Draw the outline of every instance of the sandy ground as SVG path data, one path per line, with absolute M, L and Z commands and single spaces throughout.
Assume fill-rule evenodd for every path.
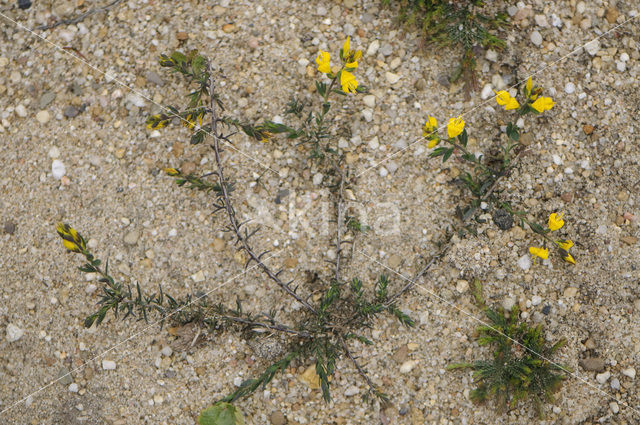
M 81 22 L 41 33 L 51 45 L 0 16 L 0 144 L 6 168 L 0 177 L 0 247 L 0 424 L 193 424 L 200 410 L 266 365 L 243 339 L 225 333 L 191 350 L 170 349 L 171 337 L 157 326 L 110 318 L 98 329 L 81 326 L 99 296 L 94 279 L 75 270 L 80 259 L 64 252 L 55 233 L 55 222 L 66 221 L 88 236 L 100 258 L 110 257 L 117 278 L 180 295 L 200 291 L 232 306 L 237 297 L 259 312 L 281 304 L 282 298 L 255 269 L 242 275 L 242 264 L 227 243 L 222 216 L 210 216 L 211 202 L 206 195 L 182 190 L 157 170 L 167 166 L 213 171 L 210 149 L 186 145 L 188 131 L 176 127 L 157 134 L 144 129 L 144 118 L 161 104 L 178 104 L 185 85 L 156 65 L 158 53 L 195 48 L 212 58 L 225 76 L 221 94 L 230 114 L 254 120 L 279 117 L 292 94 L 310 99 L 317 49 L 336 52 L 347 34 L 366 52 L 357 75 L 375 97 L 375 105 L 366 106 L 361 97 L 345 99 L 337 116 L 336 138 L 358 177 L 352 204 L 374 229 L 358 239 L 346 273 L 371 282 L 386 269 L 368 256 L 408 277 L 417 272 L 450 222 L 462 192 L 450 182 L 462 165 L 428 160 L 425 143 L 415 143 L 428 113 L 442 121 L 464 112 L 473 151 L 485 152 L 500 132 L 498 121 L 511 119 L 477 91 L 467 103 L 458 84 L 446 87 L 437 82 L 453 65 L 457 52 L 420 47 L 418 34 L 397 27 L 390 12 L 372 0 L 170 2 L 132 0 Z M 640 160 L 638 145 L 640 26 L 635 19 L 571 55 L 574 50 L 639 13 L 634 1 L 570 1 L 523 3 L 513 9 L 517 25 L 506 31 L 507 49 L 479 62 L 480 87 L 501 88 L 545 67 L 534 79 L 558 102 L 550 114 L 524 122 L 532 143 L 517 172 L 501 186 L 507 198 L 543 223 L 550 212 L 566 211 L 563 234 L 575 241 L 576 268 L 555 260 L 523 270 L 517 262 L 537 239 L 517 226 L 503 233 L 490 222 L 480 227 L 480 236 L 456 239 L 452 251 L 420 282 L 423 288 L 404 298 L 401 305 L 419 324 L 408 332 L 390 318 L 380 320 L 368 334 L 375 346 L 354 346 L 374 380 L 392 395 L 393 407 L 385 410 L 360 402 L 364 386 L 347 361 L 340 361 L 330 405 L 298 379 L 306 364 L 286 371 L 263 391 L 237 403 L 251 424 L 283 424 L 280 411 L 290 424 L 332 424 L 639 423 L 640 417 L 637 370 L 640 348 L 639 253 L 638 235 Z M 264 224 L 258 246 L 275 251 L 270 263 L 289 265 L 289 275 L 303 281 L 308 272 L 328 273 L 330 226 L 323 217 L 330 211 L 329 192 L 315 176 L 322 170 L 307 159 L 307 152 L 282 139 L 263 145 L 238 136 L 235 147 L 279 173 L 273 172 L 238 152 L 226 150 L 227 166 L 237 184 L 236 201 L 240 214 Z M 505 305 L 521 304 L 529 321 L 543 323 L 549 340 L 567 337 L 568 344 L 555 359 L 573 370 L 543 422 L 526 403 L 500 416 L 489 406 L 475 407 L 468 398 L 472 374 L 444 372 L 448 363 L 489 355 L 472 341 L 479 314 L 462 282 L 476 277 L 484 282 L 488 301 Z M 3 0 L 1 13 L 29 28 L 83 11 L 99 2 L 38 1 L 26 12 Z M 605 373 L 599 375 L 578 365 L 585 356 L 603 360 Z M 62 161 L 67 175 L 61 180 L 52 176 L 52 161 Z M 74 59 L 56 45 L 78 52 L 92 67 Z M 274 203 L 278 192 L 290 191 L 281 204 Z M 116 370 L 104 370 L 102 360 L 114 361 Z M 376 168 L 368 169 L 394 152 L 401 152 Z M 539 46 L 531 42 L 534 30 L 543 38 Z M 398 288 L 403 278 L 386 270 Z M 72 370 L 71 377 L 49 383 Z

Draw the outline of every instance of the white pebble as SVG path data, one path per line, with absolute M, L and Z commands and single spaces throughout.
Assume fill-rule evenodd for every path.
M 636 370 L 632 367 L 628 367 L 630 368 L 624 369 L 622 370 L 622 374 L 632 379 L 635 379 L 636 374 Z
M 481 92 L 481 97 L 484 101 L 493 95 L 493 89 L 491 85 L 491 84 L 486 83 L 488 84 L 485 84 Z
M 369 141 L 368 145 L 370 149 L 375 150 L 379 148 L 379 142 L 377 137 L 375 137 Z
M 363 102 L 367 107 L 372 108 L 374 107 L 376 103 L 376 99 L 374 95 L 367 95 L 363 97 Z
M 240 377 L 238 376 L 234 378 L 233 382 L 236 387 L 240 387 L 243 381 L 244 380 Z
M 379 173 L 380 177 L 386 177 L 389 173 L 387 169 L 383 166 L 381 168 L 380 166 Z
M 626 63 L 621 61 L 617 61 L 616 63 L 616 67 L 619 72 L 624 72 L 626 69 Z
M 596 380 L 601 384 L 602 384 L 606 383 L 609 378 L 610 378 L 611 374 L 609 371 L 605 371 L 596 375 Z
M 517 263 L 519 267 L 523 270 L 528 270 L 531 266 L 531 260 L 528 254 L 524 255 L 518 259 Z
M 575 91 L 575 84 L 571 82 L 570 82 L 565 85 L 565 92 L 568 94 L 574 93 Z
M 401 76 L 397 74 L 391 72 L 387 72 L 386 71 L 385 76 L 387 80 L 390 84 L 394 84 L 398 82 L 400 80 Z
M 492 62 L 496 62 L 498 59 L 498 54 L 496 51 L 489 49 L 486 53 L 486 59 Z
M 558 165 L 562 165 L 563 163 L 563 162 L 560 156 L 556 154 L 553 154 L 552 157 L 554 164 Z
M 619 407 L 617 403 L 616 402 L 612 402 L 609 404 L 611 411 L 615 414 L 617 414 L 619 411 Z
M 313 184 L 315 185 L 319 185 L 322 183 L 323 177 L 324 177 L 322 173 L 316 173 L 313 177 Z
M 548 27 L 548 23 L 547 19 L 545 15 L 535 15 L 534 19 L 537 25 L 541 27 Z
M 26 117 L 27 115 L 27 111 L 24 105 L 20 104 L 15 108 L 15 110 L 16 114 L 20 117 Z
M 194 282 L 198 283 L 204 281 L 205 279 L 204 272 L 201 270 L 191 276 Z
M 116 365 L 115 361 L 109 360 L 102 360 L 102 368 L 105 370 L 114 370 L 116 369 Z
M 19 340 L 24 334 L 24 330 L 15 325 L 11 323 L 7 325 L 6 330 L 6 340 L 11 343 Z
M 584 46 L 585 50 L 592 56 L 596 55 L 598 52 L 600 48 L 600 44 L 599 40 L 595 39 L 588 43 Z
M 78 391 L 78 385 L 77 383 L 73 383 L 69 385 L 68 390 L 69 391 L 75 393 L 79 392 Z
M 359 393 L 359 388 L 355 386 L 350 386 L 350 387 L 346 389 L 344 394 L 349 397 L 352 396 L 353 396 Z
M 531 304 L 534 306 L 538 305 L 542 303 L 542 297 L 541 297 L 537 295 L 533 296 L 531 300 Z
M 42 124 L 46 124 L 50 119 L 50 115 L 48 111 L 44 110 L 40 110 L 36 115 L 36 120 Z
M 172 355 L 173 351 L 171 347 L 169 346 L 164 346 L 161 351 L 161 354 L 165 357 L 169 357 Z
M 509 311 L 514 307 L 516 303 L 516 299 L 512 297 L 508 297 L 502 300 L 502 307 L 507 311 Z
M 377 52 L 380 46 L 380 42 L 378 40 L 374 40 L 369 46 L 367 50 L 367 56 L 374 56 Z
M 144 107 L 146 103 L 144 99 L 139 95 L 134 93 L 130 93 L 127 97 L 127 100 L 134 105 L 138 107 Z
M 66 169 L 62 161 L 55 159 L 52 163 L 52 176 L 56 179 L 61 179 L 66 173 Z
M 371 122 L 373 119 L 373 110 L 368 108 L 366 108 L 362 110 L 362 114 L 366 122 Z
M 541 33 L 536 30 L 534 30 L 531 34 L 530 38 L 533 44 L 537 46 L 540 46 L 542 43 L 543 39 Z
M 59 149 L 56 146 L 52 146 L 54 147 L 51 147 L 48 153 L 48 154 L 51 159 L 56 159 L 60 157 L 60 153 Z
M 625 52 L 620 55 L 620 61 L 625 62 L 626 62 L 630 59 L 629 55 Z
M 403 363 L 400 368 L 400 373 L 405 374 L 409 373 L 410 371 L 414 369 L 417 364 L 417 361 L 413 360 L 408 360 Z

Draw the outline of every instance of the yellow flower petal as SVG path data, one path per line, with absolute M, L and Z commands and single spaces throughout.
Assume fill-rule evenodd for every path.
M 346 58 L 348 57 L 350 49 L 350 36 L 348 36 L 344 43 L 342 51 L 343 53 L 343 57 Z
M 545 111 L 550 110 L 555 104 L 555 102 L 549 97 L 540 97 L 534 101 L 531 105 L 532 108 L 541 113 Z
M 496 93 L 496 102 L 501 106 L 507 105 L 510 99 L 512 98 L 508 92 L 503 90 L 496 92 L 494 89 L 494 93 Z
M 564 213 L 556 214 L 558 213 L 552 213 L 549 217 L 548 222 L 548 226 L 551 231 L 554 231 L 559 229 L 564 226 L 564 222 L 562 219 Z
M 428 144 L 428 148 L 430 149 L 435 147 L 440 141 L 441 140 L 437 137 L 436 137 L 432 139 L 431 138 Z
M 437 121 L 434 117 L 428 116 L 427 121 L 423 127 L 423 137 L 426 137 L 432 134 L 437 128 Z
M 461 116 L 450 119 L 447 126 L 448 137 L 453 138 L 457 137 L 464 130 L 465 124 Z
M 357 60 L 355 60 L 352 62 L 346 63 L 345 67 L 348 68 L 354 68 L 352 69 L 358 68 L 358 65 Z
M 529 248 L 529 253 L 535 256 L 539 257 L 543 259 L 547 259 L 548 257 L 548 249 L 544 248 L 532 247 Z
M 530 75 L 526 83 L 525 88 L 527 94 L 528 96 L 531 92 L 532 88 L 532 78 Z
M 575 244 L 570 240 L 559 240 L 561 241 L 556 241 L 556 243 L 562 250 L 567 251 Z
M 565 254 L 567 255 L 563 257 L 563 260 L 567 262 L 575 265 L 576 263 L 576 262 L 572 256 L 568 253 Z
M 515 99 L 516 98 L 511 97 L 505 106 L 505 110 L 507 111 L 509 110 L 518 109 L 520 106 L 519 102 Z
M 318 71 L 326 74 L 331 73 L 330 62 L 330 54 L 327 52 L 320 50 L 320 51 L 316 59 L 316 63 L 318 64 Z
M 72 252 L 80 252 L 80 248 L 74 243 L 63 239 L 63 246 L 68 250 Z
M 343 92 L 348 93 L 356 93 L 358 85 L 358 82 L 353 74 L 345 70 L 341 71 L 340 81 Z

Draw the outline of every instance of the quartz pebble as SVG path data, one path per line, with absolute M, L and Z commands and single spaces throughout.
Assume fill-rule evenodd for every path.
M 568 94 L 574 93 L 575 91 L 575 84 L 571 82 L 570 82 L 565 85 L 565 92 Z
M 519 267 L 523 270 L 527 270 L 530 269 L 531 265 L 531 260 L 529 255 L 527 254 L 524 255 L 518 259 L 517 263 Z
M 61 179 L 66 173 L 66 169 L 64 164 L 62 161 L 55 159 L 52 163 L 51 170 L 52 168 L 52 176 L 56 179 Z
M 114 370 L 116 369 L 116 365 L 115 361 L 109 360 L 102 360 L 102 368 L 105 370 Z
M 316 173 L 313 177 L 313 184 L 316 185 L 320 185 L 322 182 L 324 177 L 322 173 Z
M 628 377 L 632 379 L 635 379 L 636 374 L 636 370 L 632 367 L 628 367 L 630 368 L 623 369 L 622 372 L 623 375 Z
M 385 75 L 386 79 L 390 84 L 394 84 L 398 82 L 400 80 L 401 76 L 397 74 L 390 72 L 386 72 Z
M 541 33 L 536 30 L 535 30 L 531 33 L 530 38 L 531 40 L 534 45 L 539 46 L 542 44 L 543 39 Z
M 24 330 L 17 326 L 11 323 L 7 325 L 6 330 L 6 340 L 10 343 L 17 341 L 24 335 Z
M 27 111 L 24 105 L 20 104 L 15 108 L 15 111 L 18 116 L 23 118 L 27 116 Z
M 44 124 L 45 124 L 50 120 L 50 116 L 49 112 L 45 110 L 40 110 L 36 115 L 36 119 L 39 123 Z
M 596 375 L 596 379 L 598 383 L 602 384 L 606 383 L 609 378 L 610 378 L 611 374 L 609 371 L 605 371 Z

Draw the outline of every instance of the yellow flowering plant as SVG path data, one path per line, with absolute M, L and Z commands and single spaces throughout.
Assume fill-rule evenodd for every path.
M 562 259 L 566 262 L 575 265 L 576 261 L 569 251 L 573 246 L 574 242 L 568 239 L 559 239 L 552 236 L 552 232 L 557 231 L 563 227 L 565 223 L 563 219 L 564 213 L 553 213 L 549 215 L 547 229 L 538 224 L 531 222 L 525 218 L 522 218 L 523 222 L 526 223 L 533 232 L 543 237 L 546 242 L 556 245 Z M 530 247 L 529 252 L 535 257 L 539 257 L 543 259 L 548 259 L 548 249 L 545 247 L 541 248 L 535 247 Z

